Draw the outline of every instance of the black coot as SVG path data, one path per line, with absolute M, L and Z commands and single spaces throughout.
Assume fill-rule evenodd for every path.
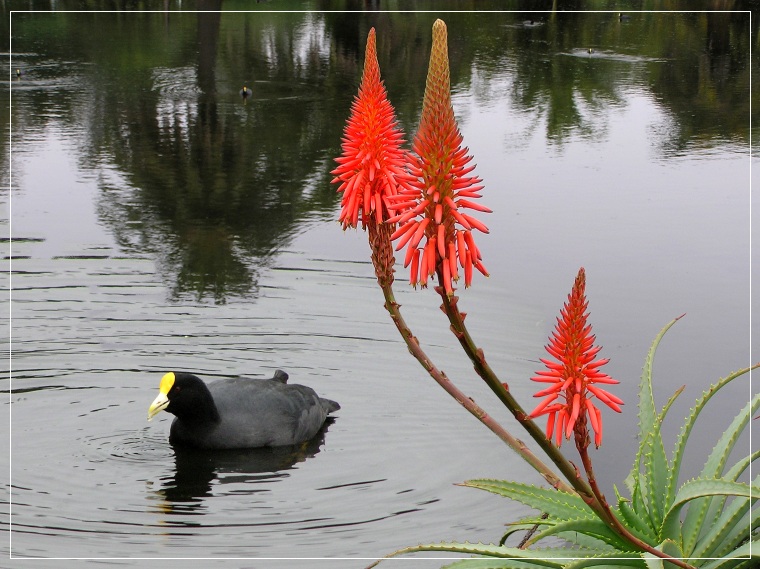
M 278 369 L 271 379 L 238 378 L 218 380 L 207 385 L 195 375 L 181 372 L 169 372 L 161 380 L 158 395 L 149 408 L 148 420 L 163 410 L 175 415 L 170 431 L 170 443 L 208 449 L 226 449 L 292 445 L 307 441 L 317 434 L 324 423 L 328 414 L 341 408 L 338 403 L 319 397 L 311 387 L 287 383 L 288 374 Z

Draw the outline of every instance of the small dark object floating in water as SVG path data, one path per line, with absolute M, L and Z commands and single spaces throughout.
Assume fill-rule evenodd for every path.
M 240 91 L 240 95 L 244 98 L 246 98 L 252 95 L 252 90 L 246 86 L 244 86 Z
M 196 376 L 188 373 L 172 372 L 165 374 L 160 383 L 159 394 L 150 406 L 148 413 L 149 420 L 163 410 L 175 415 L 170 430 L 170 444 L 206 449 L 236 449 L 295 445 L 311 439 L 320 431 L 329 414 L 340 409 L 340 405 L 334 401 L 320 397 L 310 387 L 287 383 L 288 374 L 278 369 L 272 379 L 257 379 L 243 378 L 225 379 L 206 384 Z

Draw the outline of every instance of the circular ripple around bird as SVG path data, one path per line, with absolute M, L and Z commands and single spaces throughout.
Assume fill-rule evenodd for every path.
M 107 435 L 87 436 L 81 439 L 88 450 L 87 457 L 91 462 L 101 462 L 107 460 L 111 460 L 135 463 L 148 463 L 165 461 L 167 454 L 171 452 L 165 433 L 151 430 L 147 427 L 138 431 L 119 431 Z

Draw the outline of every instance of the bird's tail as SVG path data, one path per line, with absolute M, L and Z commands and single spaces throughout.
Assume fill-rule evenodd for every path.
M 326 408 L 328 413 L 331 413 L 340 409 L 340 405 L 335 401 L 323 398 L 320 398 L 321 405 Z

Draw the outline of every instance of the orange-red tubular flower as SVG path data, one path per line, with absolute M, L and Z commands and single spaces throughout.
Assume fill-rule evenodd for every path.
M 548 413 L 546 434 L 550 441 L 554 434 L 559 447 L 563 437 L 568 438 L 575 428 L 589 420 L 595 435 L 595 446 L 599 447 L 602 440 L 602 430 L 601 413 L 594 401 L 601 402 L 617 412 L 621 412 L 622 400 L 597 384 L 618 384 L 618 381 L 599 371 L 600 367 L 608 363 L 609 359 L 595 359 L 601 347 L 592 347 L 596 337 L 591 333 L 591 326 L 587 323 L 588 315 L 586 311 L 588 304 L 585 295 L 585 270 L 581 268 L 576 278 L 572 291 L 562 309 L 546 350 L 556 361 L 541 358 L 547 369 L 536 373 L 532 380 L 550 385 L 534 395 L 544 398 L 530 414 L 531 419 Z
M 331 172 L 335 177 L 331 182 L 340 184 L 338 191 L 343 193 L 341 203 L 342 207 L 339 219 L 344 228 L 357 227 L 360 217 L 363 229 L 371 216 L 378 225 L 389 217 L 384 201 L 398 194 L 398 177 L 408 177 L 404 170 L 406 152 L 401 148 L 403 136 L 397 124 L 393 107 L 387 99 L 387 92 L 381 80 L 376 48 L 375 29 L 371 28 L 367 40 L 363 75 L 358 94 L 353 102 L 342 141 L 342 155 L 335 161 L 340 165 Z
M 395 214 L 387 221 L 398 223 L 398 228 L 391 238 L 397 241 L 396 250 L 407 247 L 405 266 L 412 264 L 410 283 L 426 285 L 428 277 L 440 269 L 443 280 L 442 284 L 449 295 L 453 294 L 453 284 L 460 276 L 458 266 L 464 269 L 465 287 L 471 284 L 473 267 L 487 276 L 480 252 L 475 245 L 472 236 L 473 229 L 487 234 L 489 228 L 466 211 L 491 212 L 488 208 L 474 201 L 481 196 L 482 180 L 471 173 L 475 166 L 469 164 L 472 159 L 468 154 L 468 148 L 462 148 L 463 139 L 456 122 L 451 101 L 446 24 L 437 19 L 433 26 L 433 41 L 420 125 L 412 146 L 414 155 L 410 155 L 407 166 L 412 179 L 399 179 L 398 195 L 386 197 L 387 208 Z

